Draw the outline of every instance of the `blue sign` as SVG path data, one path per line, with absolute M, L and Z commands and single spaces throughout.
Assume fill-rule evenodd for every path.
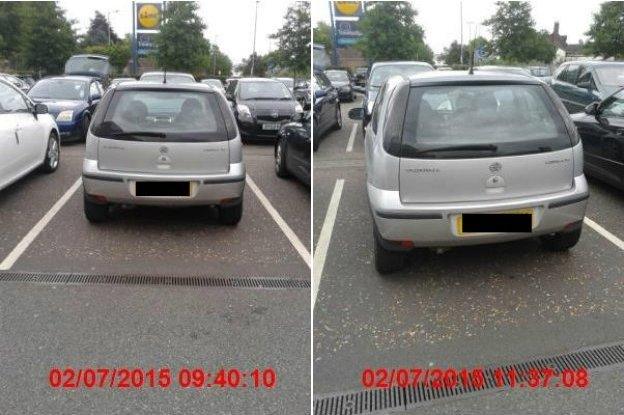
M 346 20 L 336 20 L 335 24 L 336 42 L 337 46 L 349 46 L 354 44 L 358 41 L 361 36 L 358 26 L 358 21 Z
M 137 54 L 140 56 L 146 56 L 153 52 L 156 48 L 154 41 L 154 37 L 155 33 L 143 33 L 139 32 L 137 35 Z

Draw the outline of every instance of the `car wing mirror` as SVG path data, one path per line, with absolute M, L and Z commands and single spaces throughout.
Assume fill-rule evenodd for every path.
M 361 107 L 356 107 L 358 108 L 353 108 L 348 112 L 348 116 L 350 119 L 357 120 L 362 120 L 364 117 L 364 109 Z
M 594 115 L 594 116 L 598 115 L 600 111 L 599 110 L 600 102 L 594 102 L 588 105 L 584 108 L 584 112 L 588 115 Z
M 41 114 L 47 114 L 48 112 L 48 106 L 42 103 L 37 103 L 36 105 L 35 103 L 34 113 L 38 115 Z
M 314 92 L 315 99 L 318 99 L 326 96 L 327 95 L 327 91 L 323 89 L 319 89 Z

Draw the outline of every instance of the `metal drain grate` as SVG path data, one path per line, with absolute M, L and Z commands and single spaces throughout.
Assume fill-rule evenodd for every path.
M 310 281 L 287 278 L 239 278 L 198 276 L 188 277 L 164 276 L 136 275 L 98 275 L 75 273 L 56 273 L 0 272 L 0 282 L 22 282 L 54 284 L 115 284 L 138 285 L 158 285 L 192 287 L 218 287 L 241 288 L 270 289 L 305 288 L 311 288 Z
M 560 373 L 565 369 L 572 369 L 587 368 L 588 370 L 616 365 L 624 363 L 624 344 L 617 344 L 593 348 L 580 351 L 513 364 L 487 367 L 483 367 L 484 383 L 482 389 L 474 389 L 470 385 L 465 387 L 459 381 L 457 386 L 452 388 L 433 388 L 422 384 L 405 388 L 395 387 L 384 389 L 370 389 L 340 393 L 319 395 L 314 398 L 314 415 L 346 415 L 369 414 L 381 411 L 385 413 L 405 410 L 417 407 L 432 401 L 460 396 L 473 393 L 504 389 L 497 386 L 495 379 L 495 369 L 500 368 L 505 370 L 513 368 L 518 372 L 517 382 L 529 380 L 523 375 L 533 368 L 537 369 L 549 367 L 556 370 Z

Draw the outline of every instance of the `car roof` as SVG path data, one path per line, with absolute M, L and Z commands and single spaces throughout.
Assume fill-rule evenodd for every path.
M 419 86 L 447 84 L 466 83 L 466 84 L 483 82 L 486 83 L 502 83 L 536 85 L 544 84 L 543 82 L 533 77 L 504 72 L 489 71 L 479 71 L 473 74 L 469 74 L 468 71 L 428 71 L 409 76 L 410 86 Z
M 41 79 L 42 80 L 65 80 L 82 81 L 87 82 L 91 81 L 96 80 L 96 77 L 85 76 L 75 75 L 69 75 L 65 76 L 52 76 Z
M 568 61 L 561 63 L 564 64 L 575 64 L 589 66 L 617 66 L 624 65 L 624 61 L 609 61 L 587 60 L 577 60 L 575 61 Z
M 188 73 L 180 72 L 166 71 L 167 75 L 180 75 L 192 77 L 194 78 L 192 74 Z M 147 75 L 164 75 L 165 72 L 163 71 L 153 71 L 149 72 L 144 72 L 141 76 L 141 77 Z
M 429 63 L 421 61 L 377 61 L 379 62 L 374 62 L 371 67 L 371 69 L 376 67 L 379 66 L 402 65 L 406 65 L 407 64 L 411 65 L 415 65 L 427 67 L 432 67 Z
M 275 79 L 264 78 L 256 77 L 250 77 L 248 78 L 238 78 L 239 83 L 240 82 L 256 82 L 281 83 L 281 82 Z
M 70 56 L 70 59 L 75 57 L 79 57 L 96 58 L 104 60 L 108 60 L 109 58 L 108 56 L 96 54 L 78 54 Z
M 202 83 L 153 83 L 137 81 L 133 81 L 129 82 L 125 82 L 120 84 L 115 87 L 116 91 L 131 90 L 180 90 L 204 92 L 209 91 L 217 91 L 216 87 Z

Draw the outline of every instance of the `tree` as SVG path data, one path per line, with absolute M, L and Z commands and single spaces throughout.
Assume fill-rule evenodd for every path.
M 31 5 L 27 2 L 16 2 L 0 1 L 0 38 L 3 40 L 0 43 L 0 58 L 6 59 L 13 63 L 17 60 L 22 49 L 22 44 L 24 33 L 23 28 L 29 10 L 31 10 Z
M 228 56 L 221 52 L 217 45 L 213 45 L 211 52 L 210 61 L 208 66 L 209 70 L 206 74 L 209 76 L 228 77 L 232 74 L 233 65 L 231 60 Z
M 38 2 L 27 16 L 20 30 L 22 38 L 21 51 L 24 66 L 42 74 L 57 74 L 62 72 L 65 61 L 76 51 L 76 37 L 71 22 L 65 18 L 63 10 L 54 2 Z
M 620 58 L 624 57 L 624 3 L 620 2 L 603 2 L 600 7 L 600 12 L 593 14 L 593 21 L 589 29 L 585 34 L 589 37 L 589 43 L 587 47 L 590 53 L 603 56 L 605 58 L 611 57 Z
M 489 26 L 492 36 L 492 49 L 502 59 L 509 62 L 524 63 L 536 60 L 543 62 L 550 62 L 555 57 L 556 47 L 550 43 L 546 32 L 536 32 L 535 23 L 531 16 L 531 3 L 520 1 L 512 1 L 508 2 L 496 1 L 497 12 L 482 24 Z
M 105 45 L 109 45 L 109 29 L 110 31 L 110 37 L 111 43 L 115 43 L 119 41 L 119 38 L 110 26 L 109 22 L 103 14 L 96 10 L 94 18 L 91 19 L 89 28 L 83 40 L 83 46 Z
M 457 41 L 453 41 L 449 47 L 444 49 L 442 57 L 446 65 L 456 65 L 462 63 L 460 57 L 462 53 L 461 46 Z M 470 57 L 470 51 L 468 47 L 464 44 L 463 51 L 463 63 L 468 65 Z
M 331 35 L 331 27 L 326 23 L 321 21 L 317 23 L 317 27 L 313 28 L 313 43 L 320 44 L 324 46 L 327 53 L 331 53 L 332 48 Z
M 311 43 L 310 34 L 311 26 L 310 3 L 305 1 L 298 1 L 287 9 L 283 26 L 275 33 L 269 37 L 278 40 L 278 49 L 275 56 L 281 66 L 289 69 L 296 74 L 300 74 L 309 73 L 310 63 L 310 51 Z
M 200 74 L 205 71 L 209 56 L 210 44 L 203 36 L 205 25 L 197 13 L 198 7 L 197 3 L 185 1 L 167 2 L 167 6 L 164 12 L 164 20 L 159 33 L 155 35 L 154 42 L 156 46 L 155 57 L 158 65 L 169 70 L 177 70 Z
M 386 60 L 416 60 L 433 62 L 433 53 L 424 41 L 424 30 L 414 21 L 418 11 L 414 10 L 409 2 L 401 1 L 385 2 L 381 1 L 367 2 L 367 9 L 359 25 L 362 35 L 357 45 L 366 59 L 371 61 Z
M 237 70 L 241 72 L 242 76 L 250 76 L 251 72 L 252 60 L 255 60 L 254 69 L 254 76 L 261 77 L 265 77 L 268 69 L 267 60 L 265 56 L 259 55 L 256 52 L 255 56 L 254 54 L 249 55 L 249 57 L 244 59 L 237 67 Z

